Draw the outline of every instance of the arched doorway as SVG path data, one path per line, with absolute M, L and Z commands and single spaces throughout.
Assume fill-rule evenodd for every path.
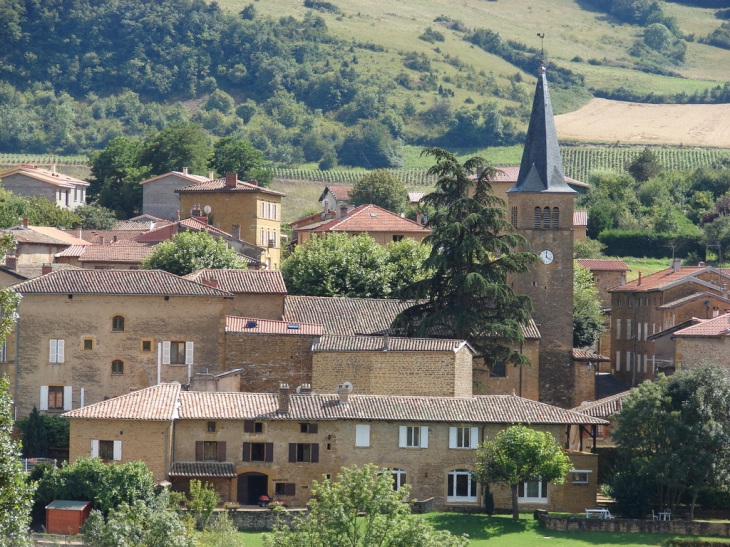
M 252 472 L 238 474 L 237 502 L 243 505 L 258 505 L 260 496 L 264 495 L 268 495 L 268 476 L 262 473 Z

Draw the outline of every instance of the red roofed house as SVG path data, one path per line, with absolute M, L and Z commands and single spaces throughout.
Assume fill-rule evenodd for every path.
M 56 261 L 87 269 L 139 269 L 141 263 L 148 255 L 154 251 L 154 247 L 128 240 L 123 240 L 101 245 L 72 246 L 57 254 Z
M 626 276 L 630 269 L 623 261 L 611 259 L 575 259 L 580 266 L 589 270 L 593 276 L 595 285 L 598 290 L 598 297 L 601 303 L 604 308 L 610 308 L 611 304 L 611 296 L 608 289 L 625 285 L 626 283 Z
M 657 370 L 655 340 L 654 336 L 694 317 L 705 319 L 716 317 L 730 307 L 727 291 L 730 284 L 730 275 L 724 270 L 705 266 L 691 267 L 682 267 L 680 260 L 676 260 L 671 268 L 644 277 L 640 274 L 638 279 L 610 289 L 611 297 L 611 340 L 614 375 L 627 386 L 633 386 L 647 379 L 653 379 Z
M 351 193 L 354 186 L 332 185 L 327 185 L 319 198 L 319 202 L 323 204 L 324 210 L 333 210 L 335 215 L 331 218 L 338 218 L 342 216 L 343 212 L 346 213 L 351 210 L 354 206 L 351 202 Z
M 677 368 L 688 368 L 707 363 L 712 363 L 720 365 L 730 370 L 730 314 L 727 309 L 724 314 L 712 319 L 701 320 L 695 324 L 675 332 L 672 337 L 675 342 L 675 361 Z
M 28 225 L 27 219 L 23 219 L 23 224 L 3 231 L 12 235 L 16 243 L 15 249 L 6 256 L 6 265 L 12 268 L 17 264 L 41 264 L 54 262 L 55 255 L 73 245 L 78 246 L 86 246 L 91 244 L 76 237 L 74 233 L 51 227 L 33 226 Z
M 306 243 L 314 234 L 324 234 L 334 232 L 343 232 L 353 235 L 366 233 L 381 245 L 386 245 L 391 242 L 401 240 L 406 237 L 420 241 L 429 234 L 431 230 L 416 222 L 409 220 L 376 205 L 369 204 L 359 206 L 349 211 L 345 217 L 317 221 L 303 226 L 299 225 L 293 232 L 293 237 L 298 244 Z
M 56 172 L 56 165 L 52 166 L 51 170 L 40 169 L 36 166 L 23 164 L 23 165 L 1 172 L 2 186 L 17 195 L 31 197 L 44 197 L 61 208 L 73 209 L 86 203 L 86 189 L 91 184 L 82 180 Z

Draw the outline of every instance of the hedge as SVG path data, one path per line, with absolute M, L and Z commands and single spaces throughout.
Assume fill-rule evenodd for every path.
M 605 230 L 599 234 L 599 241 L 607 246 L 603 253 L 609 256 L 629 256 L 641 258 L 670 258 L 674 256 L 678 258 L 684 258 L 692 252 L 703 261 L 707 252 L 702 235 L 676 235 L 641 231 L 619 230 Z

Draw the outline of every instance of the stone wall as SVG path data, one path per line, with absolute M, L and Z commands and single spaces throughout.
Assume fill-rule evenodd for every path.
M 228 302 L 227 314 L 246 317 L 277 320 L 281 320 L 283 315 L 285 295 L 281 294 L 245 294 L 237 293 L 234 298 Z
M 598 291 L 598 297 L 603 307 L 611 307 L 611 295 L 608 291 L 608 289 L 618 286 L 624 285 L 626 282 L 626 272 L 614 271 L 592 271 L 592 273 L 595 285 Z
M 728 335 L 720 337 L 679 337 L 675 338 L 675 362 L 678 367 L 690 368 L 708 362 L 713 362 L 729 368 L 728 357 L 730 354 L 730 344 Z
M 526 340 L 520 351 L 532 361 L 530 366 L 521 367 L 507 366 L 505 377 L 494 377 L 490 375 L 489 369 L 485 367 L 480 359 L 475 359 L 473 369 L 474 390 L 475 394 L 486 395 L 513 394 L 533 400 L 539 400 L 539 340 Z
M 272 530 L 275 524 L 279 523 L 291 525 L 295 518 L 306 513 L 307 509 L 290 509 L 283 511 L 275 511 L 267 509 L 236 509 L 227 511 L 229 517 L 235 527 L 239 530 Z M 224 511 L 215 511 L 212 516 L 212 522 Z
M 295 334 L 284 334 L 278 335 L 235 333 L 228 332 L 225 336 L 225 369 L 241 368 L 241 391 L 262 392 L 277 392 L 281 382 L 288 383 L 293 389 L 300 384 L 312 382 L 312 356 L 311 349 L 313 341 L 318 337 Z
M 540 515 L 540 521 L 547 529 L 557 531 L 592 531 L 638 533 L 653 534 L 676 534 L 706 536 L 721 536 L 726 537 L 730 536 L 730 523 L 680 520 L 662 521 L 617 518 L 611 519 L 594 519 L 559 517 Z
M 188 211 L 181 210 L 179 194 L 174 193 L 176 189 L 196 184 L 189 179 L 175 174 L 169 174 L 159 179 L 142 185 L 143 200 L 142 213 L 173 221 L 177 221 L 177 212 L 180 211 L 182 219 L 190 216 Z
M 451 352 L 407 352 L 385 351 L 353 352 L 315 352 L 312 356 L 312 386 L 314 390 L 324 393 L 332 393 L 336 386 L 348 381 L 354 383 L 354 393 L 361 394 L 472 397 L 472 355 L 469 349 L 464 347 L 457 353 Z

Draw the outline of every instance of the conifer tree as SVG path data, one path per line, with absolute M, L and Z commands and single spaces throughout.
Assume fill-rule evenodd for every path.
M 48 451 L 48 443 L 45 429 L 44 420 L 35 406 L 34 406 L 27 423 L 23 438 L 23 454 L 28 458 L 47 457 Z

